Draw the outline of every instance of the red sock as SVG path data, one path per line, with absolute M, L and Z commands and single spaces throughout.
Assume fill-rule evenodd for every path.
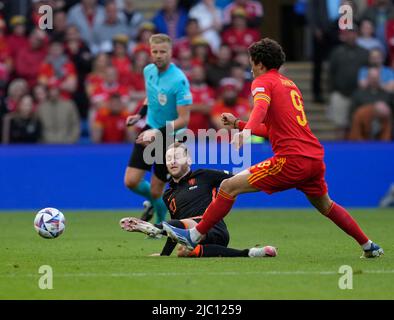
M 342 207 L 334 202 L 333 203 L 328 213 L 327 217 L 335 223 L 339 227 L 344 231 L 351 236 L 361 245 L 367 243 L 369 239 L 360 228 L 357 223 L 347 211 Z
M 234 203 L 235 199 L 220 189 L 217 196 L 211 203 L 206 210 L 201 220 L 196 227 L 196 228 L 201 234 L 205 234 L 217 223 L 227 215 L 230 211 Z

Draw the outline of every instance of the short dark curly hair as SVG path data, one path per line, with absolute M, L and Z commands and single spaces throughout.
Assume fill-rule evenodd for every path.
M 274 69 L 278 69 L 284 64 L 286 60 L 286 56 L 280 44 L 274 40 L 269 38 L 265 38 L 251 45 L 248 49 L 251 58 L 254 63 L 257 64 L 261 63 L 264 66 L 269 70 Z

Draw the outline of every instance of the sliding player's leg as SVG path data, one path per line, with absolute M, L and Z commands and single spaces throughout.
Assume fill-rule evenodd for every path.
M 212 227 L 226 216 L 230 211 L 235 201 L 236 196 L 243 193 L 258 192 L 259 190 L 249 184 L 248 180 L 251 176 L 250 171 L 246 170 L 229 179 L 222 181 L 217 197 L 211 202 L 197 226 L 191 229 L 185 230 L 174 228 L 164 223 L 163 226 L 167 233 L 173 240 L 185 245 L 190 249 L 193 249 L 202 239 L 205 234 L 207 234 Z
M 200 258 L 215 257 L 275 257 L 277 254 L 277 249 L 271 246 L 267 246 L 260 248 L 255 247 L 255 248 L 241 250 L 239 249 L 229 248 L 224 246 L 213 244 L 204 244 L 206 245 L 199 244 L 192 250 L 190 250 L 186 247 L 181 244 L 178 248 L 178 257 L 196 257 Z

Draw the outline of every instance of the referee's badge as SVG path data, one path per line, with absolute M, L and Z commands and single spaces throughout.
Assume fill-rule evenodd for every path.
M 161 106 L 162 104 L 162 106 L 166 105 L 167 101 L 167 96 L 165 94 L 161 93 L 159 93 L 158 98 L 158 100 Z

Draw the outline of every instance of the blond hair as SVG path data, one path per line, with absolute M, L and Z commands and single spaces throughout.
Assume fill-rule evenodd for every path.
M 185 143 L 179 141 L 175 141 L 175 142 L 168 146 L 167 151 L 174 148 L 174 149 L 179 148 L 183 149 L 186 155 L 189 155 L 189 151 Z
M 155 34 L 150 37 L 149 41 L 150 45 L 155 44 L 168 43 L 171 47 L 172 45 L 172 41 L 170 37 L 166 34 L 158 33 L 160 34 Z

